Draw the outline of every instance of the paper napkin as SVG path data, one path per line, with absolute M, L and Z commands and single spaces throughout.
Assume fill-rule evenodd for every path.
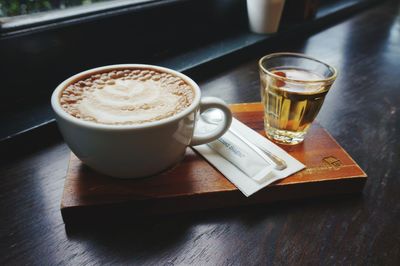
M 195 146 L 191 147 L 199 152 L 206 160 L 216 168 L 247 197 L 251 195 L 275 181 L 289 176 L 305 167 L 303 164 L 291 156 L 285 151 L 275 144 L 255 131 L 245 125 L 236 119 L 234 119 L 230 128 L 237 133 L 238 133 L 248 141 L 257 146 L 269 151 L 284 160 L 287 164 L 287 168 L 280 171 L 273 168 L 275 167 L 267 167 L 272 163 L 266 161 L 266 168 L 262 170 L 269 168 L 268 172 L 259 173 L 257 179 L 249 177 L 241 168 L 228 160 L 216 151 L 217 144 L 221 142 L 221 138 L 213 143 Z M 203 130 L 207 130 L 213 126 L 203 121 L 198 121 L 202 126 Z M 229 130 L 222 138 L 223 140 L 225 135 L 232 134 Z M 227 141 L 222 141 L 224 144 Z M 259 177 L 261 173 L 262 178 Z M 232 137 L 230 140 L 234 140 Z

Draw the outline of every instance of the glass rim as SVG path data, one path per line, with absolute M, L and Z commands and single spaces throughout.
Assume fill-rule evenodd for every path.
M 332 84 L 335 80 L 337 76 L 337 72 L 336 68 L 322 61 L 307 55 L 299 53 L 284 52 L 280 52 L 278 53 L 274 53 L 263 56 L 259 61 L 259 67 L 262 71 L 271 76 L 277 79 L 291 83 L 303 83 L 308 84 L 321 83 L 325 83 Z M 332 71 L 333 74 L 327 78 L 322 79 L 318 80 L 303 80 L 293 79 L 274 74 L 265 68 L 262 64 L 265 60 L 270 59 L 275 57 L 279 57 L 280 56 L 290 56 L 300 58 L 308 59 L 319 63 L 325 66 Z

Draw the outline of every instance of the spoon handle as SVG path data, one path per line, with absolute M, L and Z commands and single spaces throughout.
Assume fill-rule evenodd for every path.
M 265 158 L 265 154 L 275 165 L 275 169 L 279 170 L 283 170 L 287 168 L 287 165 L 285 161 L 279 157 L 273 154 L 269 151 L 261 147 L 257 146 L 250 142 L 237 132 L 234 129 L 230 128 L 229 131 L 241 140 L 248 146 L 261 156 L 263 158 Z

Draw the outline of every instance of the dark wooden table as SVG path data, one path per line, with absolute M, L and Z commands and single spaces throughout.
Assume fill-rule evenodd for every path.
M 349 197 L 334 197 L 226 210 L 150 219 L 133 224 L 116 226 L 93 226 L 89 228 L 75 228 L 66 230 L 60 215 L 60 202 L 69 154 L 69 150 L 58 135 L 29 147 L 1 151 L 0 220 L 0 265 L 34 264 L 39 265 L 66 264 L 74 265 L 83 264 L 195 265 L 315 265 L 400 265 L 400 19 L 398 3 L 394 2 L 374 7 L 338 24 L 311 36 L 302 36 L 271 46 L 262 48 L 262 53 L 252 53 L 246 57 L 244 53 L 234 60 L 220 61 L 203 70 L 199 69 L 193 76 L 201 85 L 204 95 L 221 97 L 229 103 L 259 101 L 257 59 L 263 54 L 278 51 L 303 52 L 329 62 L 340 70 L 339 76 L 323 107 L 318 120 L 354 158 L 370 177 L 362 194 Z

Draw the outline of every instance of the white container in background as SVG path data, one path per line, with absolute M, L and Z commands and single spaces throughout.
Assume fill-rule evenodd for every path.
M 281 17 L 285 1 L 286 0 L 247 0 L 247 6 L 249 21 L 250 28 L 253 32 L 262 34 L 269 33 L 273 33 L 278 30 Z

